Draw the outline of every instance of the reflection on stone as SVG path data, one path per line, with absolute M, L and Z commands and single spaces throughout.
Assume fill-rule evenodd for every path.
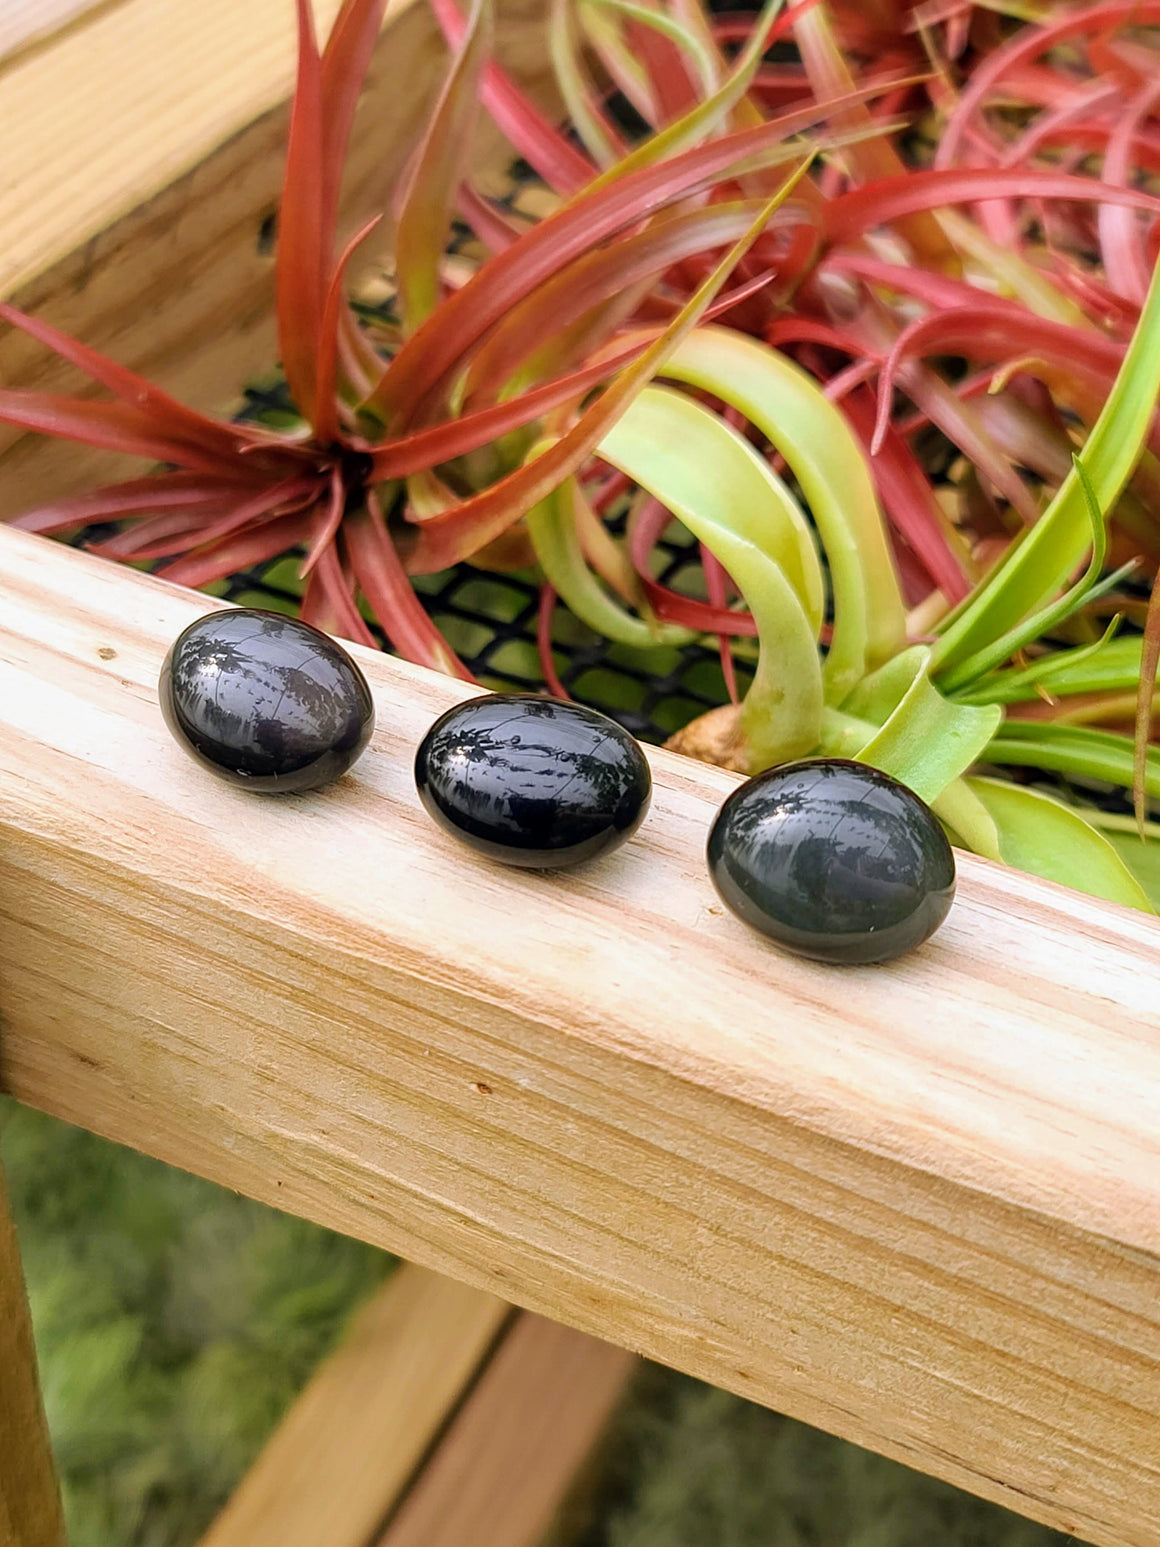
M 166 722 L 178 742 L 200 763 L 219 776 L 247 788 L 267 792 L 298 792 L 320 788 L 345 772 L 366 747 L 373 729 L 374 711 L 369 685 L 350 656 L 337 642 L 312 627 L 282 615 L 248 608 L 210 613 L 189 626 L 173 644 L 162 669 L 158 693 Z
M 531 868 L 561 868 L 596 857 L 621 843 L 637 829 L 647 810 L 651 787 L 648 765 L 635 739 L 607 717 L 576 705 L 528 695 L 493 695 L 464 702 L 438 719 L 420 745 L 415 764 L 416 783 L 424 806 L 437 822 L 480 852 L 505 862 Z
M 738 788 L 722 807 L 710 835 L 707 862 L 722 900 L 740 917 L 793 952 L 824 961 L 847 964 L 879 962 L 895 958 L 925 941 L 944 920 L 954 896 L 955 874 L 952 850 L 932 811 L 912 792 L 882 772 L 855 761 L 816 759 L 771 769 Z

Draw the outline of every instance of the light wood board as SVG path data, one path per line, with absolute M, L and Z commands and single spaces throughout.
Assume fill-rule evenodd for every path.
M 489 1354 L 513 1310 L 503 1300 L 407 1263 L 368 1301 L 337 1351 L 320 1366 L 202 1541 L 199 1547 L 367 1547 L 398 1500 Z
M 46 40 L 66 27 L 79 22 L 103 5 L 115 4 L 118 0 L 0 0 L 0 68 L 12 60 L 13 56 Z
M 375 1546 L 379 1547 L 541 1547 L 623 1394 L 638 1361 L 623 1350 L 537 1316 L 523 1313 L 505 1338 L 478 1383 Z
M 35 1353 L 16 1236 L 9 1212 L 3 1173 L 0 1169 L 0 1547 L 64 1547 L 64 1528 L 51 1450 L 39 1390 Z
M 94 11 L 44 45 L 0 67 L 0 125 L 20 127 L 6 144 L 0 188 L 0 294 L 146 374 L 197 407 L 225 410 L 237 402 L 248 378 L 271 368 L 276 358 L 270 225 L 280 194 L 294 57 L 293 5 L 284 0 L 119 0 Z M 344 186 L 342 228 L 347 234 L 382 209 L 445 75 L 447 55 L 430 8 L 420 0 L 392 0 L 356 119 Z M 111 455 L 27 436 L 0 425 L 0 518 L 75 488 L 125 475 L 125 464 Z M 497 54 L 540 100 L 551 92 L 541 0 L 498 0 Z M 75 391 L 83 378 L 21 334 L 0 324 L 0 385 Z M 476 167 L 500 165 L 511 155 L 483 117 L 470 154 Z M 340 0 L 314 0 L 320 33 L 328 27 Z M 386 225 L 366 248 L 368 263 L 390 250 Z
M 431 719 L 468 689 L 388 659 L 364 655 L 380 713 L 373 746 L 349 778 L 310 799 L 246 797 L 199 771 L 167 737 L 154 696 L 163 651 L 207 600 L 9 530 L 0 537 L 0 1084 L 25 1101 L 249 1194 L 378 1244 L 553 1318 L 657 1358 L 934 1473 L 1106 1547 L 1160 1544 L 1160 928 L 1155 921 L 964 856 L 953 914 L 929 945 L 892 967 L 839 970 L 785 958 L 720 909 L 702 862 L 707 826 L 735 777 L 656 751 L 654 808 L 636 839 L 607 860 L 571 874 L 512 873 L 469 854 L 431 826 L 413 793 L 412 752 Z

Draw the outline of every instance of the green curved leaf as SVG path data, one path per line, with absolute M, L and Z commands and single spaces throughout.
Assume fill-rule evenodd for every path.
M 960 775 L 977 758 L 980 742 L 985 742 L 995 721 L 968 723 L 953 721 L 941 728 L 943 708 L 926 704 L 924 689 L 928 652 L 926 647 L 912 647 L 862 684 L 842 708 L 824 708 L 819 750 L 826 756 L 852 758 L 883 769 L 925 797 L 956 843 L 992 860 L 1001 861 L 998 833 L 993 820 Z
M 1146 819 L 1146 773 L 1158 676 L 1160 672 L 1160 583 L 1154 581 L 1146 614 L 1141 655 L 1141 672 L 1137 692 L 1134 744 L 1133 783 L 1132 787 L 1133 801 L 1139 832 L 1143 838 Z
M 1073 469 L 1079 480 L 1090 524 L 1091 554 L 1084 575 L 1060 596 L 1027 617 L 986 646 L 952 667 L 943 669 L 939 674 L 940 687 L 950 693 L 967 686 L 999 667 L 1020 650 L 1055 629 L 1089 600 L 1114 588 L 1135 566 L 1133 561 L 1100 581 L 1108 546 L 1107 528 L 1084 465 L 1072 454 Z
M 1144 823 L 1144 837 L 1141 836 L 1134 817 L 1121 817 L 1101 812 L 1092 812 L 1088 819 L 1103 833 L 1145 891 L 1154 907 L 1160 912 L 1160 823 L 1152 822 Z
M 918 645 L 897 659 L 913 666 L 911 683 L 878 732 L 858 751 L 857 758 L 896 777 L 928 803 L 934 802 L 966 769 L 979 760 L 1004 717 L 1000 706 L 971 706 L 954 703 L 943 697 L 929 679 L 930 648 Z
M 953 616 L 935 648 L 936 671 L 953 667 L 995 641 L 1062 588 L 1082 558 L 1091 538 L 1086 492 L 1080 471 L 1074 466 L 1047 509 L 962 610 Z M 1153 278 L 1139 321 L 1110 394 L 1077 459 L 1088 477 L 1099 508 L 1106 515 L 1114 506 L 1140 458 L 1160 388 L 1160 266 Z
M 799 529 L 784 500 L 792 499 L 748 444 L 713 413 L 675 390 L 653 386 L 643 390 L 599 444 L 599 454 L 651 492 L 715 554 L 741 590 L 758 624 L 761 646 L 756 676 L 742 707 L 741 720 L 754 769 L 813 751 L 819 742 L 822 710 L 822 678 L 816 643 L 816 625 L 807 614 L 800 591 L 785 572 L 805 564 Z
M 594 96 L 575 33 L 572 0 L 552 0 L 548 31 L 549 51 L 557 83 L 569 120 L 595 162 L 604 169 L 614 165 L 623 151 L 610 137 L 609 128 L 594 105 Z
M 690 334 L 658 372 L 710 392 L 740 410 L 782 454 L 801 487 L 814 518 L 829 565 L 834 603 L 834 631 L 825 666 L 826 697 L 830 703 L 840 703 L 866 672 L 891 658 L 905 642 L 905 613 L 869 468 L 842 414 L 801 368 L 768 346 L 719 327 L 707 326 Z
M 678 120 L 652 135 L 621 161 L 588 185 L 587 193 L 642 167 L 655 165 L 705 138 L 721 124 L 747 93 L 761 64 L 765 38 L 784 0 L 768 0 L 755 22 L 750 39 L 734 62 L 732 70 L 718 89 Z
M 1009 865 L 1103 899 L 1153 913 L 1148 896 L 1107 839 L 1086 822 L 1075 810 L 1040 792 L 988 778 L 972 777 L 964 782 L 996 822 L 1002 859 Z
M 654 124 L 660 116 L 648 73 L 639 59 L 623 39 L 618 22 L 611 13 L 579 1 L 578 17 L 587 41 L 596 53 L 605 73 L 646 123 Z
M 987 748 L 986 761 L 997 763 L 1033 767 L 1100 780 L 1131 789 L 1133 782 L 1134 747 L 1133 738 L 1112 732 L 1052 722 L 1009 719 Z M 1144 790 L 1149 797 L 1160 798 L 1160 748 L 1149 748 L 1144 773 Z
M 920 673 L 928 666 L 930 654 L 929 646 L 914 645 L 896 655 L 875 671 L 862 679 L 854 690 L 849 694 L 842 707 L 845 713 L 868 721 L 877 726 L 882 726 L 899 705 Z
M 638 648 L 649 648 L 664 644 L 684 644 L 696 636 L 688 629 L 647 620 L 626 610 L 604 589 L 584 558 L 571 507 L 574 488 L 572 480 L 554 491 L 524 518 L 537 556 L 546 577 L 571 611 L 592 629 L 607 638 Z
M 949 785 L 932 805 L 933 811 L 949 832 L 952 842 L 996 863 L 1003 863 L 998 827 L 994 818 L 965 778 L 959 778 Z
M 1038 699 L 1037 686 L 1041 686 L 1054 697 L 1098 693 L 1135 691 L 1139 681 L 1142 641 L 1139 636 L 1112 638 L 1118 620 L 1113 620 L 1104 636 L 1093 644 L 1053 652 L 1024 668 L 993 672 L 954 696 L 958 702 L 1007 704 Z
M 702 507 L 710 501 L 710 490 L 717 490 L 731 530 L 764 551 L 780 567 L 798 597 L 816 640 L 824 617 L 824 580 L 810 529 L 799 506 L 785 484 L 740 434 L 685 394 L 670 388 L 653 386 L 641 393 L 644 402 L 632 421 L 634 433 L 646 432 L 657 436 L 657 456 L 670 456 L 683 470 L 680 488 Z M 608 447 L 619 448 L 615 430 L 598 447 L 600 457 L 616 462 Z M 692 447 L 705 460 L 694 468 Z M 669 505 L 674 514 L 683 520 L 680 510 Z
M 628 0 L 583 0 L 584 4 L 630 18 L 666 37 L 685 53 L 696 70 L 702 92 L 709 98 L 719 87 L 717 62 L 711 49 L 701 37 L 662 11 Z

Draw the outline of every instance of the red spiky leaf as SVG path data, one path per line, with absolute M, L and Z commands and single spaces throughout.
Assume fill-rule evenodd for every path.
M 349 518 L 345 530 L 345 539 L 355 579 L 395 648 L 407 659 L 468 681 L 475 680 L 433 624 L 412 588 L 388 532 L 376 497 L 370 494 L 364 507 Z
M 482 99 L 489 113 L 517 151 L 553 189 L 562 194 L 572 194 L 580 189 L 596 175 L 596 167 L 554 127 L 500 66 L 490 61 L 483 75 Z M 449 46 L 459 49 L 468 25 L 455 0 L 429 0 Z
M 183 445 L 201 458 L 204 466 L 214 461 L 238 477 L 237 449 L 240 444 L 273 448 L 275 441 L 265 432 L 252 427 L 223 424 L 186 407 L 151 382 L 39 318 L 28 315 L 7 303 L 0 302 L 0 318 L 37 340 L 132 408 L 144 430 L 150 426 L 169 445 Z M 262 461 L 253 464 L 253 476 L 260 476 Z
M 327 184 L 322 88 L 322 68 L 315 35 L 310 0 L 296 0 L 299 39 L 297 81 L 292 107 L 279 224 L 276 276 L 276 311 L 282 364 L 292 397 L 303 416 L 313 423 L 317 410 L 317 362 L 328 275 L 331 242 L 327 228 L 327 216 L 334 196 Z

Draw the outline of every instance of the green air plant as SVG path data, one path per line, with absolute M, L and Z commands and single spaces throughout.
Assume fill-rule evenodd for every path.
M 1025 543 L 1016 547 L 933 643 L 907 643 L 902 605 L 861 451 L 817 386 L 775 352 L 720 328 L 701 328 L 676 350 L 660 371 L 739 409 L 781 452 L 809 502 L 831 574 L 833 621 L 824 663 L 817 651 L 822 619 L 821 572 L 802 513 L 769 468 L 722 418 L 694 399 L 665 385 L 646 388 L 601 442 L 600 454 L 675 514 L 716 554 L 741 589 L 759 630 L 760 652 L 755 679 L 742 704 L 714 711 L 673 739 L 681 750 L 749 772 L 809 753 L 856 757 L 891 773 L 931 803 L 957 843 L 1122 904 L 1149 909 L 1149 900 L 1110 843 L 1076 811 L 1036 791 L 968 774 L 979 763 L 1020 763 L 1090 776 L 1131 787 L 1134 763 L 1131 737 L 1005 717 L 1012 696 L 1049 676 L 1058 692 L 1071 668 L 1091 672 L 1118 640 L 1054 653 L 1040 668 L 1014 672 L 1003 665 L 1121 576 L 1100 582 L 1107 539 L 1095 487 L 1112 497 L 1131 472 L 1156 391 L 1139 362 L 1160 360 L 1153 335 L 1160 326 L 1160 282 L 1152 292 L 1124 371 L 1072 476 Z M 1082 552 L 1075 513 L 1085 520 L 1093 558 L 1083 579 L 1056 600 L 1058 588 Z M 1160 795 L 1160 757 L 1147 753 L 1146 791 Z M 1138 428 L 1110 441 L 1101 428 L 1133 419 Z M 1133 657 L 1117 650 L 1121 669 L 1139 671 L 1139 645 Z M 752 487 L 759 469 L 766 488 Z

